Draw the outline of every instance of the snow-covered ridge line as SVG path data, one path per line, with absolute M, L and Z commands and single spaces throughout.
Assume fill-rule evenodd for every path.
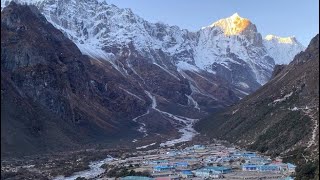
M 132 48 L 148 61 L 148 63 L 154 63 L 173 77 L 179 79 L 175 72 L 168 69 L 166 65 L 168 63 L 177 67 L 177 69 L 197 71 L 202 70 L 215 74 L 214 67 L 220 65 L 233 72 L 232 65 L 240 63 L 235 59 L 239 58 L 249 65 L 255 75 L 256 81 L 263 85 L 270 78 L 274 64 L 267 58 L 266 49 L 261 43 L 262 39 L 255 27 L 248 19 L 240 17 L 237 13 L 228 18 L 222 19 L 216 22 L 209 28 L 201 29 L 196 32 L 191 32 L 180 28 L 176 26 L 171 26 L 161 23 L 151 23 L 136 15 L 129 9 L 122 9 L 100 0 L 86 0 L 68 1 L 58 0 L 54 1 L 48 0 L 14 0 L 17 2 L 28 2 L 28 4 L 35 4 L 49 21 L 56 27 L 66 34 L 79 48 L 82 53 L 101 60 L 102 59 L 109 61 L 122 75 L 128 76 L 127 70 L 132 69 L 133 72 L 138 75 L 131 65 L 125 66 L 118 60 L 122 48 L 128 49 Z M 283 55 L 291 54 L 289 60 L 292 54 L 296 54 L 299 49 L 289 48 L 290 53 L 283 53 Z M 218 24 L 227 28 L 226 32 L 232 35 L 227 37 Z M 157 64 L 157 62 L 164 62 L 163 57 L 169 57 L 171 62 Z M 2 6 L 13 0 L 1 0 Z M 271 57 L 275 58 L 273 51 L 272 52 L 270 47 Z M 165 56 L 160 56 L 159 49 Z M 230 57 L 231 52 L 237 57 Z M 120 51 L 115 51 L 114 47 L 119 48 Z M 280 51 L 284 50 L 279 45 Z
M 277 43 L 290 44 L 296 44 L 298 43 L 295 37 L 296 36 L 286 37 L 282 37 L 274 35 L 267 35 L 264 39 L 268 41 L 272 41 L 273 40 L 279 42 Z

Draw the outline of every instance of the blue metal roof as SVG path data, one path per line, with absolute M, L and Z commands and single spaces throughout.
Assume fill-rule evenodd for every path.
M 258 167 L 260 165 L 252 164 L 244 164 L 243 167 L 250 168 Z
M 153 180 L 153 178 L 151 178 L 143 176 L 127 176 L 125 177 L 121 177 L 121 180 Z
M 157 165 L 159 166 L 154 166 L 154 168 L 173 168 L 173 166 L 165 165 Z
M 205 173 L 219 174 L 221 173 L 221 172 L 213 170 L 206 169 L 202 168 L 203 169 L 197 169 L 196 172 Z
M 189 170 L 184 170 L 180 172 L 183 174 L 188 175 L 193 175 L 193 173 Z
M 208 167 L 202 168 L 205 169 L 216 171 L 222 171 L 231 170 L 231 168 L 222 166 L 210 166 Z

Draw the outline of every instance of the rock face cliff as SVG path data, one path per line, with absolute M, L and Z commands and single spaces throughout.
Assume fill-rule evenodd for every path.
M 290 64 L 280 67 L 279 65 L 272 79 L 254 93 L 248 96 L 235 105 L 200 121 L 196 126 L 196 129 L 203 133 L 215 138 L 221 138 L 245 147 L 275 156 L 279 155 L 292 158 L 296 160 L 305 162 L 303 156 L 313 160 L 317 158 L 319 154 L 319 35 L 313 38 L 305 51 L 298 54 Z

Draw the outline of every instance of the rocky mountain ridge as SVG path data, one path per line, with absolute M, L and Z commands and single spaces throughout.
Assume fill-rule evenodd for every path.
M 50 22 L 57 28 L 64 32 L 66 36 L 76 43 L 80 50 L 85 54 L 94 58 L 107 60 L 121 73 L 125 75 L 129 71 L 137 72 L 139 62 L 130 59 L 132 57 L 142 56 L 145 63 L 151 63 L 160 67 L 174 78 L 178 75 L 182 75 L 179 71 L 191 71 L 202 74 L 208 73 L 225 78 L 230 83 L 234 86 L 233 90 L 241 98 L 255 90 L 263 84 L 267 82 L 271 75 L 275 63 L 270 56 L 277 53 L 269 53 L 268 49 L 277 49 L 282 48 L 275 45 L 273 47 L 265 48 L 261 35 L 257 32 L 257 28 L 247 19 L 240 17 L 237 13 L 228 18 L 220 20 L 207 27 L 205 27 L 196 32 L 190 32 L 175 26 L 171 26 L 161 23 L 150 23 L 135 14 L 129 9 L 121 9 L 113 5 L 108 4 L 104 1 L 91 0 L 87 1 L 82 0 L 74 1 L 38 0 L 34 1 L 22 0 L 15 1 L 30 4 L 35 4 Z M 294 49 L 290 55 L 300 52 L 302 49 Z M 9 2 L 8 0 L 1 0 L 2 7 Z

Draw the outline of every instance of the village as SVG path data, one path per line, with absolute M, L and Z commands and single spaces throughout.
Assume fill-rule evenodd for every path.
M 255 152 L 249 152 L 233 147 L 229 147 L 219 144 L 212 144 L 208 145 L 195 145 L 183 148 L 162 148 L 145 151 L 138 151 L 125 158 L 116 159 L 116 157 L 106 164 L 110 167 L 127 168 L 135 172 L 143 172 L 149 174 L 144 176 L 131 175 L 119 178 L 123 180 L 157 180 L 202 179 L 264 179 L 277 180 L 275 179 L 287 180 L 294 179 L 291 177 L 295 172 L 296 165 L 289 163 L 283 163 L 280 158 L 272 159 L 270 157 L 262 156 Z M 116 179 L 108 177 L 104 174 L 99 179 Z

